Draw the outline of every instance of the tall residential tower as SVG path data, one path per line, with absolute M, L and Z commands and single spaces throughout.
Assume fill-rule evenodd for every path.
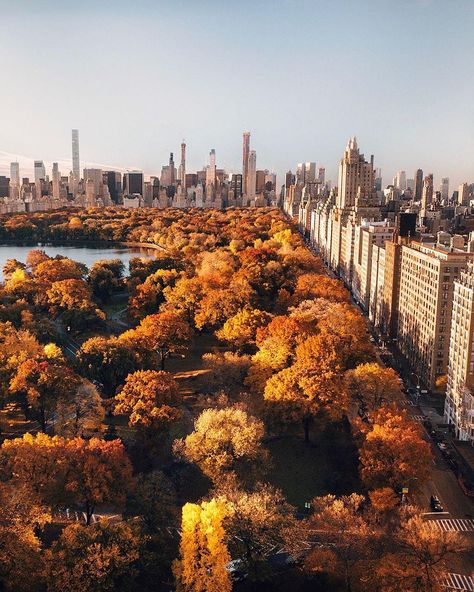
M 244 132 L 243 137 L 243 165 L 242 169 L 243 183 L 243 194 L 246 195 L 248 188 L 248 164 L 250 149 L 250 132 Z

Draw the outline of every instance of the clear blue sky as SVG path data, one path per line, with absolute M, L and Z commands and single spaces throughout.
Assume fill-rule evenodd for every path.
M 148 172 L 158 172 L 171 150 L 178 154 L 181 138 L 187 138 L 189 169 L 204 165 L 210 148 L 216 148 L 218 165 L 237 170 L 241 165 L 241 134 L 250 129 L 259 167 L 272 168 L 279 174 L 304 159 L 326 166 L 334 181 L 337 164 L 349 136 L 355 134 L 365 155 L 373 153 L 387 183 L 398 168 L 407 170 L 409 178 L 417 166 L 434 173 L 436 186 L 443 175 L 451 177 L 453 190 L 460 181 L 474 181 L 474 0 L 156 0 L 0 0 L 0 61 L 2 80 L 0 95 L 0 151 L 49 161 L 70 157 L 70 129 L 77 126 L 81 133 L 81 161 L 142 168 Z

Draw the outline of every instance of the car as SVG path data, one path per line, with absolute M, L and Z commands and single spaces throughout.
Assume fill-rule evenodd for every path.
M 431 495 L 430 502 L 430 504 L 432 512 L 444 512 L 444 509 L 438 497 L 434 495 Z

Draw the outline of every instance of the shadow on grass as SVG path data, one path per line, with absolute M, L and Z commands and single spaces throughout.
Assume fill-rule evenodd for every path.
M 271 455 L 272 463 L 265 479 L 283 491 L 289 502 L 301 509 L 305 503 L 310 501 L 316 496 L 330 494 L 341 495 L 348 494 L 361 489 L 358 473 L 358 460 L 357 449 L 351 435 L 349 427 L 346 423 L 328 424 L 325 430 L 316 434 L 312 434 L 312 440 L 309 444 L 305 443 L 302 437 L 295 435 L 288 435 L 277 438 L 265 444 Z

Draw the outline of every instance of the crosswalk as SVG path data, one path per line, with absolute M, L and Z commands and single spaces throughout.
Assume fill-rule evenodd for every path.
M 430 521 L 433 527 L 434 527 L 445 532 L 451 531 L 462 532 L 474 532 L 474 519 L 448 518 L 444 519 L 435 519 Z
M 425 419 L 426 418 L 422 415 L 410 415 L 410 419 L 412 419 L 419 422 L 423 422 Z
M 455 590 L 465 592 L 474 592 L 474 580 L 471 576 L 453 573 L 448 573 L 443 579 L 442 583 L 444 587 L 448 590 Z

